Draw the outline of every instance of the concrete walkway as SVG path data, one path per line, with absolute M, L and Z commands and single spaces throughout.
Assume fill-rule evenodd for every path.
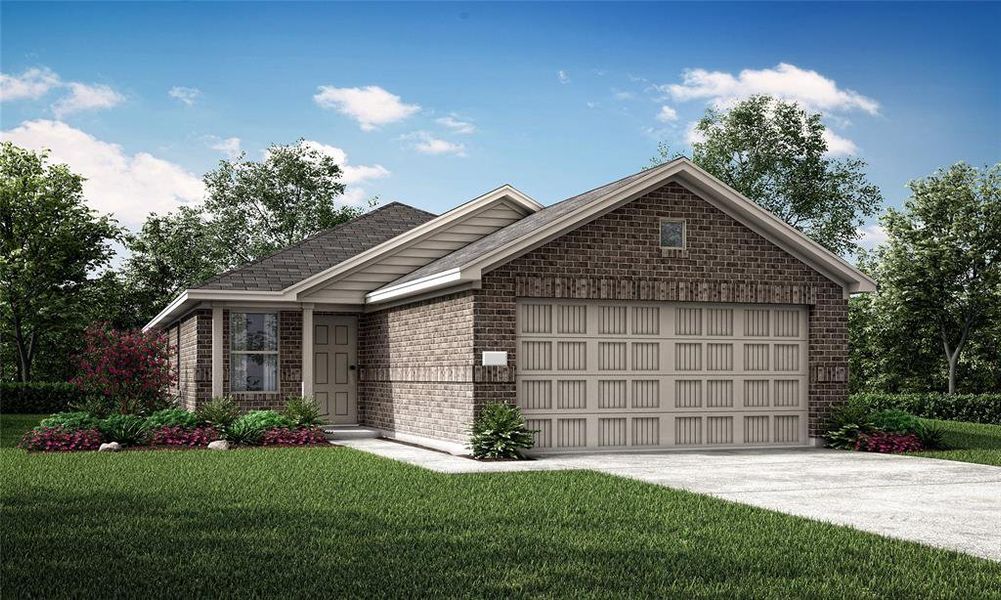
M 860 530 L 959 551 L 1001 561 L 1001 468 L 935 459 L 815 449 L 650 453 L 620 453 L 550 456 L 529 462 L 482 462 L 381 439 L 338 442 L 339 444 L 444 473 L 481 473 L 550 470 L 587 469 L 674 488 L 683 489 L 803 517 L 855 527 Z

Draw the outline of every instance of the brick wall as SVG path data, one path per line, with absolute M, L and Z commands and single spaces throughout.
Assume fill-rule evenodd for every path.
M 473 330 L 473 295 L 469 291 L 362 315 L 359 320 L 359 419 L 362 424 L 386 430 L 463 443 L 467 440 L 466 428 L 472 417 L 474 405 Z
M 847 398 L 847 304 L 841 287 L 674 182 L 649 193 L 484 275 L 481 288 L 475 295 L 474 359 L 478 364 L 483 349 L 508 351 L 510 364 L 516 364 L 516 298 L 521 296 L 637 300 L 809 304 L 810 435 L 820 435 L 820 423 L 832 405 Z M 663 251 L 659 246 L 659 225 L 661 218 L 681 218 L 687 222 L 687 249 Z M 476 383 L 474 394 L 477 405 L 493 400 L 515 401 L 514 371 L 505 380 Z
M 198 402 L 211 396 L 211 311 L 197 310 L 181 318 L 176 325 L 178 344 L 178 354 L 177 393 L 181 407 L 194 411 Z

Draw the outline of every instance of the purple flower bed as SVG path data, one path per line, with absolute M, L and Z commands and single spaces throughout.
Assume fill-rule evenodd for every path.
M 882 453 L 900 453 L 920 451 L 923 447 L 919 437 L 913 434 L 903 434 L 877 431 L 877 432 L 859 434 L 855 444 L 855 450 Z
M 151 431 L 150 446 L 168 446 L 193 448 L 207 446 L 210 442 L 222 438 L 216 428 L 206 427 L 186 428 L 178 426 L 164 426 Z
M 325 435 L 321 429 L 314 427 L 302 427 L 294 429 L 279 427 L 266 430 L 261 437 L 260 445 L 265 446 L 300 446 L 326 444 L 327 440 Z
M 96 429 L 69 430 L 59 427 L 38 427 L 26 433 L 20 442 L 19 447 L 32 451 L 59 452 L 71 451 L 94 450 L 98 449 L 102 440 L 101 433 Z

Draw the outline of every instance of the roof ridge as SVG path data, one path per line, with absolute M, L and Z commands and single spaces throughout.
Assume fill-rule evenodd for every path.
M 393 201 L 328 228 L 323 229 L 302 239 L 297 242 L 217 274 L 199 282 L 195 282 L 191 287 L 202 287 L 208 284 L 213 283 L 224 277 L 248 268 L 291 249 L 299 247 L 307 242 L 336 231 L 344 226 L 357 223 L 394 206 L 399 206 L 420 212 L 433 217 L 437 215 L 428 211 L 414 207 L 398 201 Z

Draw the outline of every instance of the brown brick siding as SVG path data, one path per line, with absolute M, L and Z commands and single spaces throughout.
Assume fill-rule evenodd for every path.
M 197 310 L 181 318 L 175 327 L 178 332 L 178 356 L 177 387 L 176 392 L 181 406 L 189 410 L 194 410 L 202 399 L 207 398 L 211 395 L 211 311 Z
M 516 297 L 523 296 L 675 301 L 791 303 L 809 305 L 810 413 L 810 435 L 820 435 L 820 423 L 832 405 L 847 397 L 847 305 L 842 288 L 678 184 L 672 183 L 645 195 L 578 228 L 484 275 L 481 289 L 476 294 L 475 359 L 478 363 L 483 349 L 509 351 L 509 364 L 516 364 Z M 682 218 L 687 222 L 687 249 L 664 251 L 659 246 L 659 225 L 661 218 Z M 491 400 L 513 401 L 516 396 L 513 371 L 507 383 L 477 383 L 475 395 L 478 405 Z
M 359 321 L 359 419 L 362 424 L 391 431 L 458 442 L 466 442 L 466 428 L 473 415 L 473 296 L 469 291 L 362 315 Z

